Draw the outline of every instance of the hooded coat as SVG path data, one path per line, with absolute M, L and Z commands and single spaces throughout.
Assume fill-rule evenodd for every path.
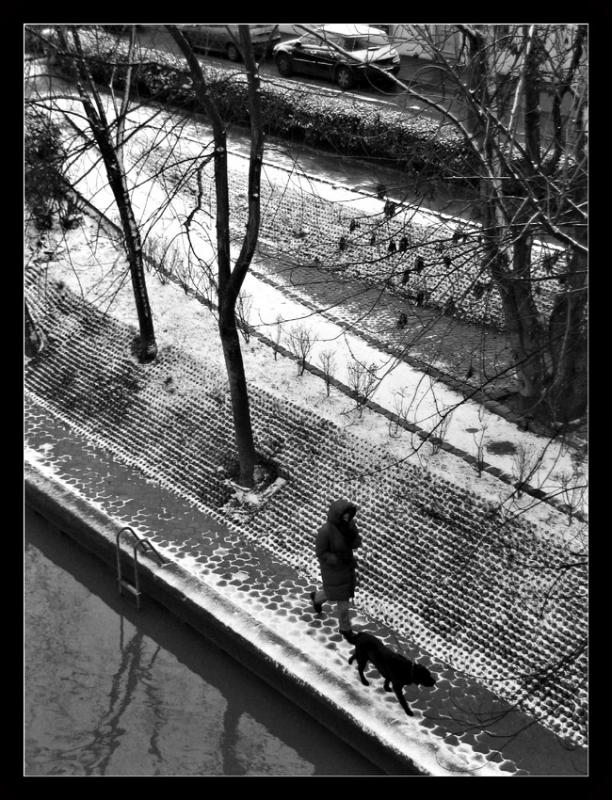
M 355 505 L 345 500 L 336 500 L 331 505 L 328 512 L 327 521 L 319 530 L 316 537 L 315 551 L 320 565 L 323 588 L 329 601 L 348 600 L 354 596 L 356 580 L 356 560 L 352 551 L 361 545 L 362 541 L 353 518 L 357 510 Z M 348 511 L 351 516 L 349 523 L 342 521 L 342 515 Z

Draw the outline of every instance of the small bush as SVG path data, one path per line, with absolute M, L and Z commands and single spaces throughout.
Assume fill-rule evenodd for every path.
M 326 388 L 326 393 L 329 398 L 330 392 L 330 388 L 332 375 L 335 368 L 335 355 L 333 350 L 325 350 L 320 353 L 319 359 L 323 372 Z
M 355 402 L 360 416 L 362 415 L 363 409 L 375 392 L 380 382 L 378 374 L 380 367 L 374 363 L 367 365 L 359 361 L 354 356 L 352 362 L 347 365 L 348 382 L 351 389 L 353 390 Z
M 485 420 L 485 410 L 483 406 L 480 406 L 478 410 L 478 416 L 480 427 L 476 429 L 466 429 L 471 431 L 476 447 L 476 455 L 475 468 L 480 479 L 486 462 L 484 458 L 485 446 L 485 439 L 488 427 L 488 421 Z
M 282 333 L 282 327 L 283 319 L 281 315 L 277 315 L 275 325 L 276 323 L 276 328 L 272 344 L 273 348 L 273 352 L 275 361 L 277 360 L 280 344 Z
M 291 350 L 297 358 L 298 366 L 298 376 L 304 375 L 306 360 L 316 340 L 310 328 L 300 325 L 289 333 L 289 346 Z
M 515 480 L 515 486 L 517 489 L 517 495 L 521 497 L 523 485 L 528 484 L 535 474 L 541 461 L 541 456 L 539 456 L 534 447 L 529 445 L 524 445 L 520 442 L 516 447 L 516 451 L 513 459 L 512 476 Z

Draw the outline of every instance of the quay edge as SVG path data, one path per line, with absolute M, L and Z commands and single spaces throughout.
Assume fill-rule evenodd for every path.
M 229 626 L 227 618 L 237 622 L 245 613 L 243 609 L 233 606 L 214 589 L 195 577 L 174 561 L 161 569 L 154 560 L 143 554 L 139 558 L 140 585 L 144 598 L 151 597 L 226 652 L 322 724 L 338 737 L 389 775 L 434 776 L 434 772 L 419 763 L 419 754 L 406 755 L 357 722 L 352 715 L 325 694 L 326 682 L 334 677 L 321 674 L 319 688 L 300 678 L 299 663 L 306 655 L 269 630 L 258 632 L 257 643 L 251 641 L 239 631 L 240 625 Z M 25 458 L 25 503 L 64 534 L 107 564 L 113 572 L 116 568 L 116 553 L 115 538 L 122 525 L 39 469 L 35 463 Z M 273 650 L 283 651 L 285 665 L 281 663 L 259 646 L 263 634 Z M 131 575 L 132 559 L 122 548 L 121 557 L 125 574 Z M 244 631 L 253 630 L 253 619 L 248 619 Z M 287 660 L 296 666 L 295 670 L 286 666 Z M 442 768 L 440 775 L 454 774 Z

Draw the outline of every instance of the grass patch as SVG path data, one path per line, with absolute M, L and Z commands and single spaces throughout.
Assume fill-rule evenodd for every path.
M 494 442 L 490 442 L 485 445 L 487 452 L 497 455 L 511 455 L 516 453 L 516 447 L 511 441 L 496 441 Z

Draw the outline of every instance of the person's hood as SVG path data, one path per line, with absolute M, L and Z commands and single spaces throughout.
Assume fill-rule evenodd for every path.
M 343 499 L 339 499 L 331 503 L 327 517 L 328 521 L 335 525 L 338 525 L 343 514 L 348 511 L 352 520 L 357 510 L 357 508 L 355 504 Z

